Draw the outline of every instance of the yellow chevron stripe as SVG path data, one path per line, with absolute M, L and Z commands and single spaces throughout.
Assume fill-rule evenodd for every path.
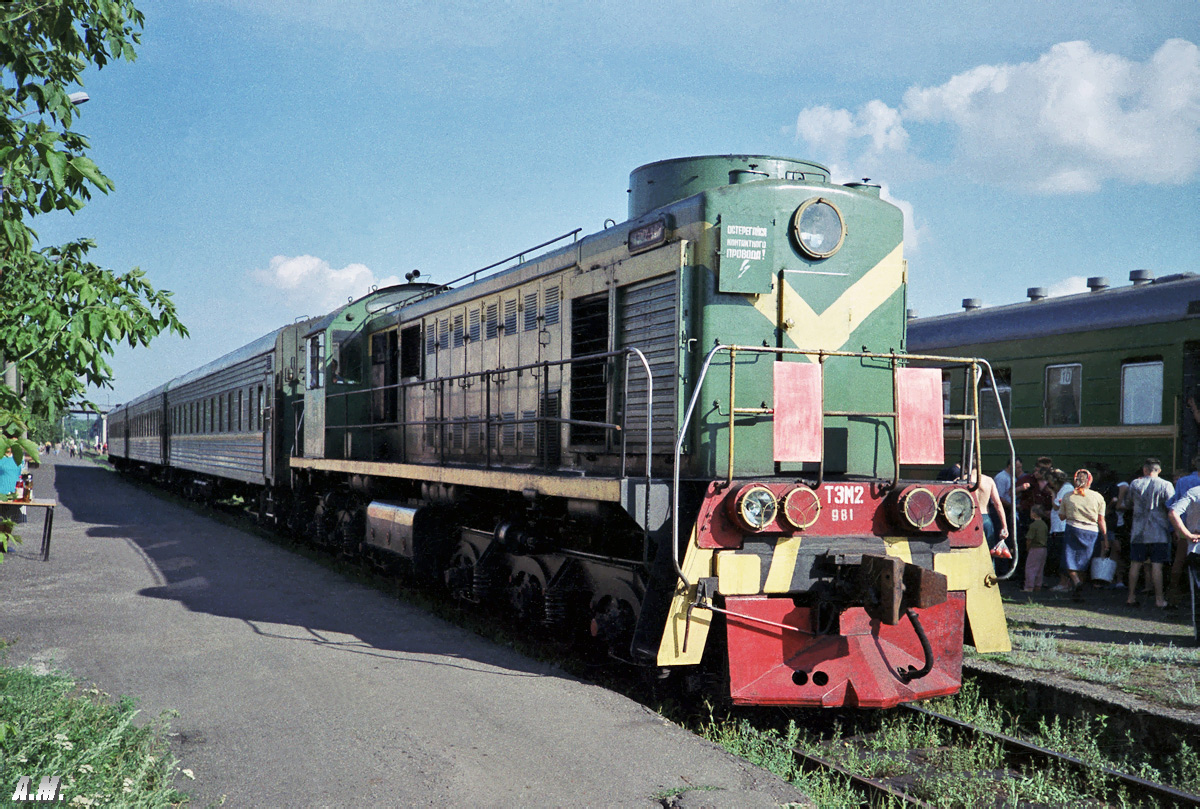
M 903 243 L 899 243 L 896 248 L 844 292 L 838 299 L 819 315 L 812 308 L 786 280 L 782 287 L 784 318 L 791 318 L 795 324 L 787 331 L 787 336 L 797 347 L 839 350 L 846 344 L 852 333 L 904 283 Z M 779 320 L 776 297 L 769 295 L 759 295 L 754 302 L 755 309 L 774 324 Z M 810 361 L 816 361 L 815 357 L 806 357 Z
M 934 570 L 947 576 L 947 590 L 952 591 L 965 591 L 967 619 L 977 652 L 983 653 L 1011 651 L 1011 647 L 999 588 L 996 582 L 992 560 L 986 542 L 974 548 L 954 550 L 934 555 Z
M 687 589 L 677 582 L 677 587 L 668 615 L 656 662 L 661 666 L 695 665 L 700 663 L 706 643 L 713 614 L 711 610 L 703 608 L 689 608 L 696 596 L 696 584 Z M 714 550 L 698 548 L 695 526 L 693 527 L 682 567 L 683 572 L 689 581 L 696 582 L 699 578 L 711 576 Z

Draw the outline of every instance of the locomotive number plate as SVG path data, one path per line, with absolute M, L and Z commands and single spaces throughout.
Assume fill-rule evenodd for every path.
M 824 487 L 826 496 L 827 511 L 830 521 L 841 523 L 851 522 L 855 521 L 855 506 L 862 506 L 864 502 L 864 488 L 858 485 L 828 484 Z

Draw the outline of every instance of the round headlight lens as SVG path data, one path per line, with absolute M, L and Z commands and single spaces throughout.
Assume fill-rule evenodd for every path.
M 792 235 L 797 245 L 803 253 L 812 258 L 821 259 L 831 256 L 841 247 L 845 234 L 844 222 L 839 210 L 833 203 L 821 198 L 813 198 L 800 205 L 795 212 L 792 219 Z
M 934 523 L 937 515 L 938 507 L 936 499 L 930 491 L 922 487 L 914 487 L 903 494 L 900 499 L 902 513 L 906 521 L 913 527 L 919 530 L 924 530 Z
M 974 499 L 970 493 L 963 489 L 952 489 L 943 496 L 941 504 L 941 510 L 947 521 L 954 529 L 959 529 L 970 523 L 975 514 L 976 508 Z
M 797 486 L 790 491 L 784 499 L 783 516 L 790 525 L 797 529 L 805 529 L 815 523 L 819 515 L 821 508 L 819 497 L 813 490 L 805 486 Z
M 762 530 L 775 519 L 778 509 L 778 504 L 774 495 L 768 488 L 758 485 L 753 485 L 745 488 L 739 493 L 735 501 L 737 515 L 747 528 L 757 531 Z

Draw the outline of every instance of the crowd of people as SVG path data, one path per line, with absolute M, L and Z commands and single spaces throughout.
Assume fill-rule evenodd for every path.
M 1200 454 L 1196 455 L 1190 473 L 1173 482 L 1164 477 L 1160 459 L 1149 458 L 1124 482 L 1109 469 L 1080 469 L 1071 474 L 1054 467 L 1051 457 L 1039 457 L 1031 471 L 1026 472 L 1019 458 L 991 478 L 984 474 L 976 491 L 986 535 L 994 556 L 1009 556 L 1008 548 L 1019 543 L 1017 576 L 1025 592 L 1036 592 L 1044 587 L 1083 600 L 1087 582 L 1127 590 L 1127 605 L 1138 606 L 1142 597 L 1152 598 L 1156 608 L 1173 611 L 1185 592 L 1189 566 L 1200 566 Z M 1016 526 L 1010 537 L 1008 522 L 1016 504 Z

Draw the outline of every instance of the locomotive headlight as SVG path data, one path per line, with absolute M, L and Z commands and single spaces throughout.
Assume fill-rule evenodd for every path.
M 784 497 L 783 515 L 787 522 L 796 529 L 801 530 L 809 527 L 816 522 L 821 510 L 820 500 L 813 490 L 805 486 L 796 486 Z
M 970 493 L 963 489 L 953 489 L 944 495 L 941 502 L 941 510 L 948 523 L 955 529 L 960 529 L 969 523 L 974 517 L 976 508 L 974 499 Z
M 761 531 L 775 519 L 778 509 L 778 504 L 774 494 L 766 487 L 759 485 L 750 485 L 745 487 L 738 493 L 733 502 L 735 515 L 748 529 L 755 531 Z
M 839 209 L 831 202 L 822 198 L 812 198 L 799 205 L 792 218 L 791 231 L 793 239 L 802 252 L 811 258 L 820 259 L 830 257 L 839 250 L 845 238 L 845 226 Z
M 917 486 L 908 490 L 901 496 L 899 501 L 903 517 L 913 528 L 924 530 L 934 523 L 938 510 L 937 500 L 927 488 Z

